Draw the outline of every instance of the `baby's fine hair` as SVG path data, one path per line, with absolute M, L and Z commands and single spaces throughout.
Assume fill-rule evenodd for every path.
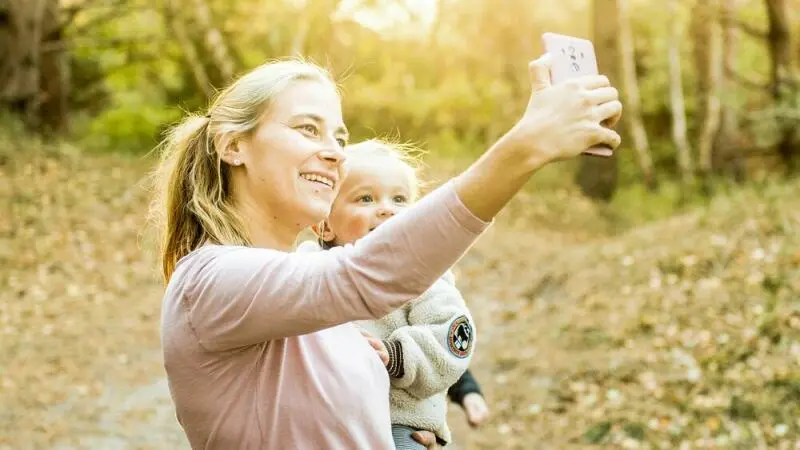
M 421 165 L 419 159 L 420 149 L 411 144 L 405 143 L 395 142 L 388 140 L 375 138 L 349 145 L 345 149 L 345 154 L 350 158 L 358 159 L 376 156 L 380 157 L 387 156 L 394 158 L 400 163 L 407 167 L 409 171 L 409 176 L 410 202 L 415 202 L 418 198 L 421 190 L 423 186 L 419 176 Z

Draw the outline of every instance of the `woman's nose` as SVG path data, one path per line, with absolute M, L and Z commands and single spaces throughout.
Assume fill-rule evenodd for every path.
M 337 149 L 324 150 L 318 153 L 319 158 L 326 162 L 330 163 L 335 166 L 341 166 L 345 160 L 346 156 L 344 152 L 341 148 L 335 148 Z

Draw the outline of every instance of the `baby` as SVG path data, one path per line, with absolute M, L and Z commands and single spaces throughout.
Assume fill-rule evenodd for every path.
M 425 449 L 410 437 L 416 430 L 427 430 L 435 433 L 440 443 L 445 444 L 452 440 L 446 421 L 448 388 L 458 381 L 469 365 L 475 343 L 475 331 L 472 318 L 459 291 L 455 287 L 453 274 L 448 272 L 423 295 L 379 320 L 358 322 L 371 344 L 381 356 L 391 379 L 391 409 L 392 431 L 397 449 Z M 403 147 L 378 140 L 371 140 L 347 147 L 348 173 L 334 202 L 328 219 L 315 229 L 322 249 L 352 244 L 413 203 L 418 196 L 419 181 Z

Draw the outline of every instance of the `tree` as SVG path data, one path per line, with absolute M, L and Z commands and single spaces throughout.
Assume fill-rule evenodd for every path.
M 617 0 L 619 12 L 619 41 L 622 72 L 622 88 L 625 105 L 625 117 L 624 121 L 633 140 L 633 144 L 645 184 L 649 189 L 654 190 L 657 186 L 657 181 L 653 169 L 653 164 L 647 135 L 642 118 L 641 103 L 635 64 L 635 57 L 633 37 L 631 28 L 628 0 Z
M 232 56 L 229 48 L 220 31 L 216 26 L 212 17 L 211 11 L 205 0 L 192 0 L 192 6 L 196 20 L 195 24 L 199 29 L 204 47 L 221 79 L 216 84 L 220 86 L 225 84 L 232 80 L 236 72 L 237 66 L 236 62 Z
M 181 9 L 177 0 L 166 0 L 164 9 L 165 21 L 168 25 L 173 33 L 181 49 L 181 54 L 193 76 L 196 87 L 208 98 L 214 97 L 214 86 L 210 78 L 185 25 L 185 21 L 180 14 Z
M 619 29 L 618 19 L 617 0 L 594 0 L 593 23 L 593 38 L 600 72 L 608 77 L 614 85 L 619 85 L 619 50 L 617 33 Z M 607 158 L 587 156 L 581 156 L 576 177 L 576 181 L 585 195 L 594 199 L 608 201 L 612 198 L 618 184 L 618 155 Z
M 0 87 L 0 104 L 11 111 L 22 115 L 28 125 L 35 129 L 46 128 L 57 132 L 66 126 L 68 114 L 69 69 L 67 48 L 63 41 L 63 24 L 58 0 L 0 0 Z
M 705 38 L 705 43 L 696 45 L 702 46 L 705 50 L 701 52 L 705 60 L 702 64 L 703 72 L 698 74 L 698 79 L 702 81 L 703 87 L 698 93 L 702 105 L 701 128 L 698 143 L 698 168 L 705 192 L 709 192 L 710 187 L 709 178 L 712 172 L 713 154 L 715 138 L 720 127 L 721 113 L 721 103 L 720 96 L 723 68 L 722 27 L 716 17 L 706 12 L 717 9 L 716 0 L 700 0 L 697 5 L 703 5 L 702 15 L 705 19 L 703 38 Z
M 720 106 L 720 128 L 716 139 L 715 150 L 712 155 L 712 166 L 716 169 L 730 170 L 737 180 L 742 181 L 744 174 L 743 160 L 735 155 L 739 140 L 739 117 L 734 95 L 736 84 L 733 75 L 737 57 L 739 29 L 729 18 L 735 17 L 740 0 L 722 0 L 721 8 L 722 44 L 723 49 L 722 62 L 723 69 L 720 78 L 721 101 Z
M 677 158 L 682 182 L 687 187 L 693 185 L 693 166 L 691 156 L 691 149 L 688 141 L 685 110 L 680 57 L 680 47 L 682 30 L 680 19 L 678 15 L 678 0 L 668 0 L 667 4 L 668 8 L 669 31 L 667 40 L 668 52 L 670 99 L 672 118 L 672 137 L 677 153 Z
M 770 89 L 779 111 L 777 115 L 779 134 L 777 150 L 782 160 L 789 170 L 793 171 L 798 169 L 797 153 L 797 139 L 795 135 L 796 122 L 782 115 L 780 110 L 791 105 L 794 100 L 796 85 L 792 68 L 792 53 L 788 15 L 785 0 L 766 0 L 767 14 L 769 23 L 768 44 L 771 60 L 771 80 Z

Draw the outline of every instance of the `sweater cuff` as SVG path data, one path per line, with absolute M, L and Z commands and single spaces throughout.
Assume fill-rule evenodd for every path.
M 458 194 L 455 186 L 456 182 L 454 178 L 445 184 L 446 194 L 445 201 L 447 208 L 453 216 L 458 224 L 471 233 L 476 235 L 480 234 L 494 222 L 494 219 L 487 221 L 482 220 L 473 214 L 464 204 Z
M 384 340 L 383 342 L 389 354 L 389 362 L 387 366 L 387 370 L 391 378 L 402 378 L 404 375 L 404 363 L 402 346 L 400 341 L 394 341 Z

